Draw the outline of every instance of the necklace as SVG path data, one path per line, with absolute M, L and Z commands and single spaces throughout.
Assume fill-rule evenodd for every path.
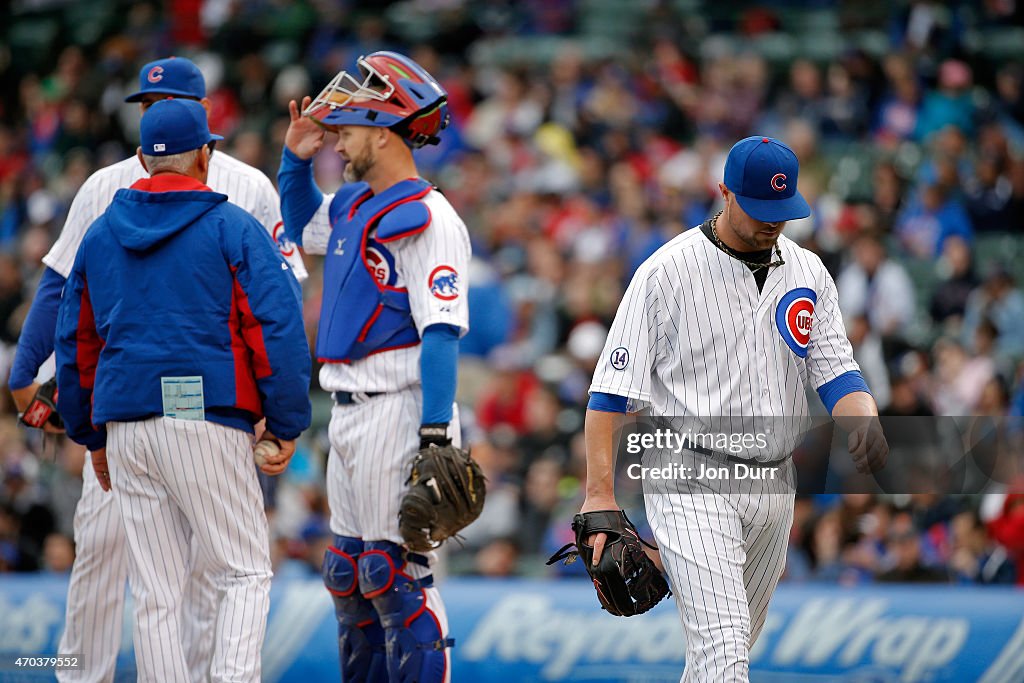
M 764 263 L 759 263 L 745 260 L 736 255 L 735 250 L 732 250 L 725 245 L 718 236 L 716 228 L 718 218 L 724 213 L 720 210 L 711 220 L 711 231 L 716 245 L 723 251 L 735 259 L 746 265 L 753 270 L 781 266 L 785 264 L 780 250 L 776 242 L 774 246 L 777 259 L 778 260 Z

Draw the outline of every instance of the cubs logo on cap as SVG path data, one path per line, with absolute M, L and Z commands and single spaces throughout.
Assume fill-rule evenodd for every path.
M 445 264 L 434 269 L 429 276 L 428 281 L 431 294 L 436 298 L 445 301 L 450 301 L 456 299 L 459 295 L 459 282 L 457 270 Z
M 151 62 L 143 66 L 139 73 L 139 90 L 126 98 L 126 102 L 140 102 L 146 94 L 152 93 L 170 96 L 185 97 L 200 100 L 206 97 L 206 89 L 205 80 L 199 68 L 190 60 L 180 57 L 172 57 Z
M 775 319 L 777 327 L 784 341 L 796 355 L 802 358 L 806 357 L 814 321 L 814 310 L 816 302 L 816 292 L 809 288 L 797 288 L 786 293 L 780 300 L 776 310 Z
M 737 142 L 731 149 L 727 158 L 723 180 L 727 188 L 736 195 L 736 199 L 743 211 L 756 220 L 768 223 L 773 223 L 808 217 L 811 208 L 797 190 L 799 164 L 795 153 L 781 141 L 769 137 L 753 136 Z

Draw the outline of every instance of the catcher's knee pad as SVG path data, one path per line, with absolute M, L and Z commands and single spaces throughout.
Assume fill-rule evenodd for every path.
M 405 570 L 409 561 L 427 567 L 426 557 L 406 552 L 397 544 L 386 541 L 365 542 L 365 550 L 358 558 L 359 587 L 363 595 L 372 601 L 385 632 L 388 674 L 390 683 L 439 683 L 445 679 L 447 662 L 445 649 L 454 643 L 442 633 L 439 621 L 427 605 L 426 589 L 433 584 L 432 574 L 415 580 Z
M 338 625 L 341 678 L 346 683 L 374 683 L 387 681 L 384 632 L 373 606 L 359 591 L 358 572 L 358 559 L 363 549 L 363 541 L 356 538 L 334 535 L 332 544 L 325 553 L 322 569 L 324 582 L 334 601 Z

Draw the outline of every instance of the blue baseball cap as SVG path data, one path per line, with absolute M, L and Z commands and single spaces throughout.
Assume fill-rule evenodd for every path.
M 166 156 L 185 152 L 200 148 L 212 141 L 223 140 L 222 136 L 213 134 L 209 131 L 206 110 L 199 102 L 193 100 L 175 99 L 167 99 L 155 103 L 146 111 L 141 120 L 140 135 L 143 154 L 150 156 Z
M 190 60 L 178 56 L 149 62 L 140 70 L 139 77 L 140 90 L 126 98 L 124 102 L 138 102 L 148 93 L 172 95 L 202 99 L 206 96 L 205 80 L 199 68 Z
M 724 185 L 734 193 L 741 209 L 756 220 L 771 224 L 810 216 L 810 206 L 797 190 L 799 163 L 795 153 L 783 143 L 773 138 L 753 135 L 738 142 L 731 149 L 727 157 L 724 174 Z

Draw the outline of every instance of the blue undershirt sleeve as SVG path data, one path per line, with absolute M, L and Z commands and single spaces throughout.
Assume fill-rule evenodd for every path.
M 626 413 L 628 406 L 628 398 L 623 396 L 600 392 L 593 392 L 590 397 L 588 404 L 588 409 L 597 411 L 606 412 Z
M 9 379 L 10 389 L 19 389 L 29 386 L 35 379 L 40 367 L 53 352 L 57 320 L 65 278 L 55 271 L 47 267 L 44 271 L 20 335 Z
M 848 394 L 861 391 L 871 393 L 860 371 L 853 370 L 840 375 L 826 383 L 817 389 L 820 398 L 830 415 L 838 401 Z
M 284 227 L 288 237 L 298 245 L 302 246 L 302 234 L 304 229 L 323 202 L 323 195 L 314 182 L 312 160 L 302 160 L 284 146 L 278 174 L 278 184 L 281 201 L 281 210 Z
M 452 420 L 457 380 L 457 363 L 459 344 L 459 327 L 446 324 L 435 324 L 427 327 L 422 334 L 420 365 L 423 399 L 422 424 L 441 424 L 448 423 Z

